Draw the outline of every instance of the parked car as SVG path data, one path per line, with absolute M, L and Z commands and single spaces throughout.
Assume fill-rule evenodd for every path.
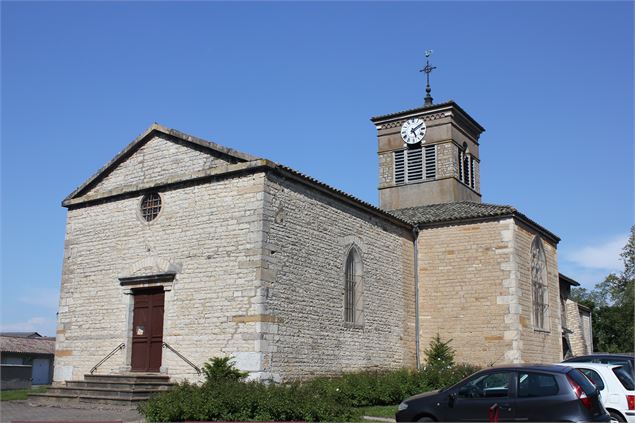
M 627 365 L 623 366 L 619 365 L 592 363 L 583 362 L 579 363 L 575 362 L 568 362 L 566 365 L 577 369 L 593 382 L 600 391 L 601 400 L 604 406 L 609 413 L 612 421 L 621 422 L 635 423 L 635 383 Z
M 570 358 L 563 361 L 563 363 L 576 362 L 581 362 L 602 363 L 607 364 L 628 365 L 630 369 L 630 374 L 635 376 L 635 354 L 630 353 L 624 354 L 598 353 L 580 356 Z
M 478 372 L 449 388 L 420 394 L 404 400 L 399 406 L 395 419 L 399 422 L 426 421 L 534 421 L 609 422 L 610 418 L 599 398 L 599 390 L 578 370 L 562 365 L 530 365 L 526 364 L 493 367 Z

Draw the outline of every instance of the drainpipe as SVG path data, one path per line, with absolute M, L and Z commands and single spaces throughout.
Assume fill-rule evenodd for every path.
M 418 240 L 419 230 L 418 226 L 415 226 L 412 231 L 413 236 L 414 258 L 414 269 L 415 291 L 415 340 L 416 348 L 415 355 L 416 365 L 416 369 L 419 370 L 421 366 L 420 359 L 420 340 L 419 295 L 418 252 Z
M 588 354 L 590 354 L 594 353 L 593 338 L 593 324 L 592 311 L 593 310 L 589 311 L 589 322 L 590 348 Z M 586 344 L 589 345 L 589 343 Z

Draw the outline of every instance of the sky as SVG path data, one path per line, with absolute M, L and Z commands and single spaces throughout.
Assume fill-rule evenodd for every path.
M 54 336 L 63 254 L 66 212 L 60 202 L 154 122 L 289 166 L 376 205 L 378 173 L 376 131 L 370 117 L 422 106 L 425 93 L 424 50 L 433 49 L 431 83 L 435 104 L 452 99 L 487 129 L 480 138 L 482 202 L 511 205 L 559 236 L 559 271 L 591 288 L 609 273 L 622 270 L 619 254 L 633 223 L 633 62 L 633 2 L 237 2 L 1 2 L 1 191 L 2 305 L 0 324 L 3 331 L 33 331 Z

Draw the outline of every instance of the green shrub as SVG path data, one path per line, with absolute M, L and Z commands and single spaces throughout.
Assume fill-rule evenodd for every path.
M 229 378 L 218 378 L 213 382 L 207 382 L 200 386 L 185 383 L 179 384 L 172 390 L 152 398 L 139 409 L 148 421 L 182 421 L 186 420 L 229 421 L 349 421 L 360 413 L 353 408 L 397 404 L 407 397 L 423 392 L 451 386 L 479 369 L 475 366 L 460 364 L 451 366 L 426 366 L 419 371 L 404 369 L 389 371 L 367 371 L 344 374 L 338 377 L 323 377 L 304 382 L 279 385 L 267 385 L 255 382 L 244 382 Z
M 242 380 L 248 376 L 248 372 L 242 371 L 236 368 L 234 365 L 232 357 L 212 357 L 203 366 L 202 370 L 205 376 L 206 383 L 216 383 L 220 381 L 237 381 Z
M 338 403 L 327 397 L 321 397 L 301 384 L 277 385 L 267 385 L 255 382 L 222 381 L 217 383 L 207 383 L 201 386 L 182 383 L 165 393 L 154 397 L 138 408 L 148 421 L 198 421 L 202 420 L 213 421 L 350 421 L 356 414 L 348 405 Z
M 424 384 L 426 385 L 431 389 L 438 389 L 450 387 L 470 375 L 479 370 L 479 367 L 467 364 L 460 364 L 446 367 L 438 366 L 427 366 L 421 369 L 420 374 Z

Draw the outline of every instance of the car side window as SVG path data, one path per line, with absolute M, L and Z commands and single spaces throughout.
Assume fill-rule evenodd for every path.
M 461 387 L 457 393 L 458 398 L 482 398 L 505 397 L 509 397 L 509 388 L 513 373 L 509 372 L 498 372 L 496 373 L 488 373 L 471 380 Z
M 558 394 L 559 390 L 557 382 L 554 376 L 546 374 L 527 372 L 519 372 L 518 391 L 518 397 L 540 397 L 556 395 Z
M 599 374 L 595 371 L 590 369 L 582 368 L 578 368 L 578 370 L 584 374 L 599 390 L 604 390 L 605 386 L 602 379 Z

